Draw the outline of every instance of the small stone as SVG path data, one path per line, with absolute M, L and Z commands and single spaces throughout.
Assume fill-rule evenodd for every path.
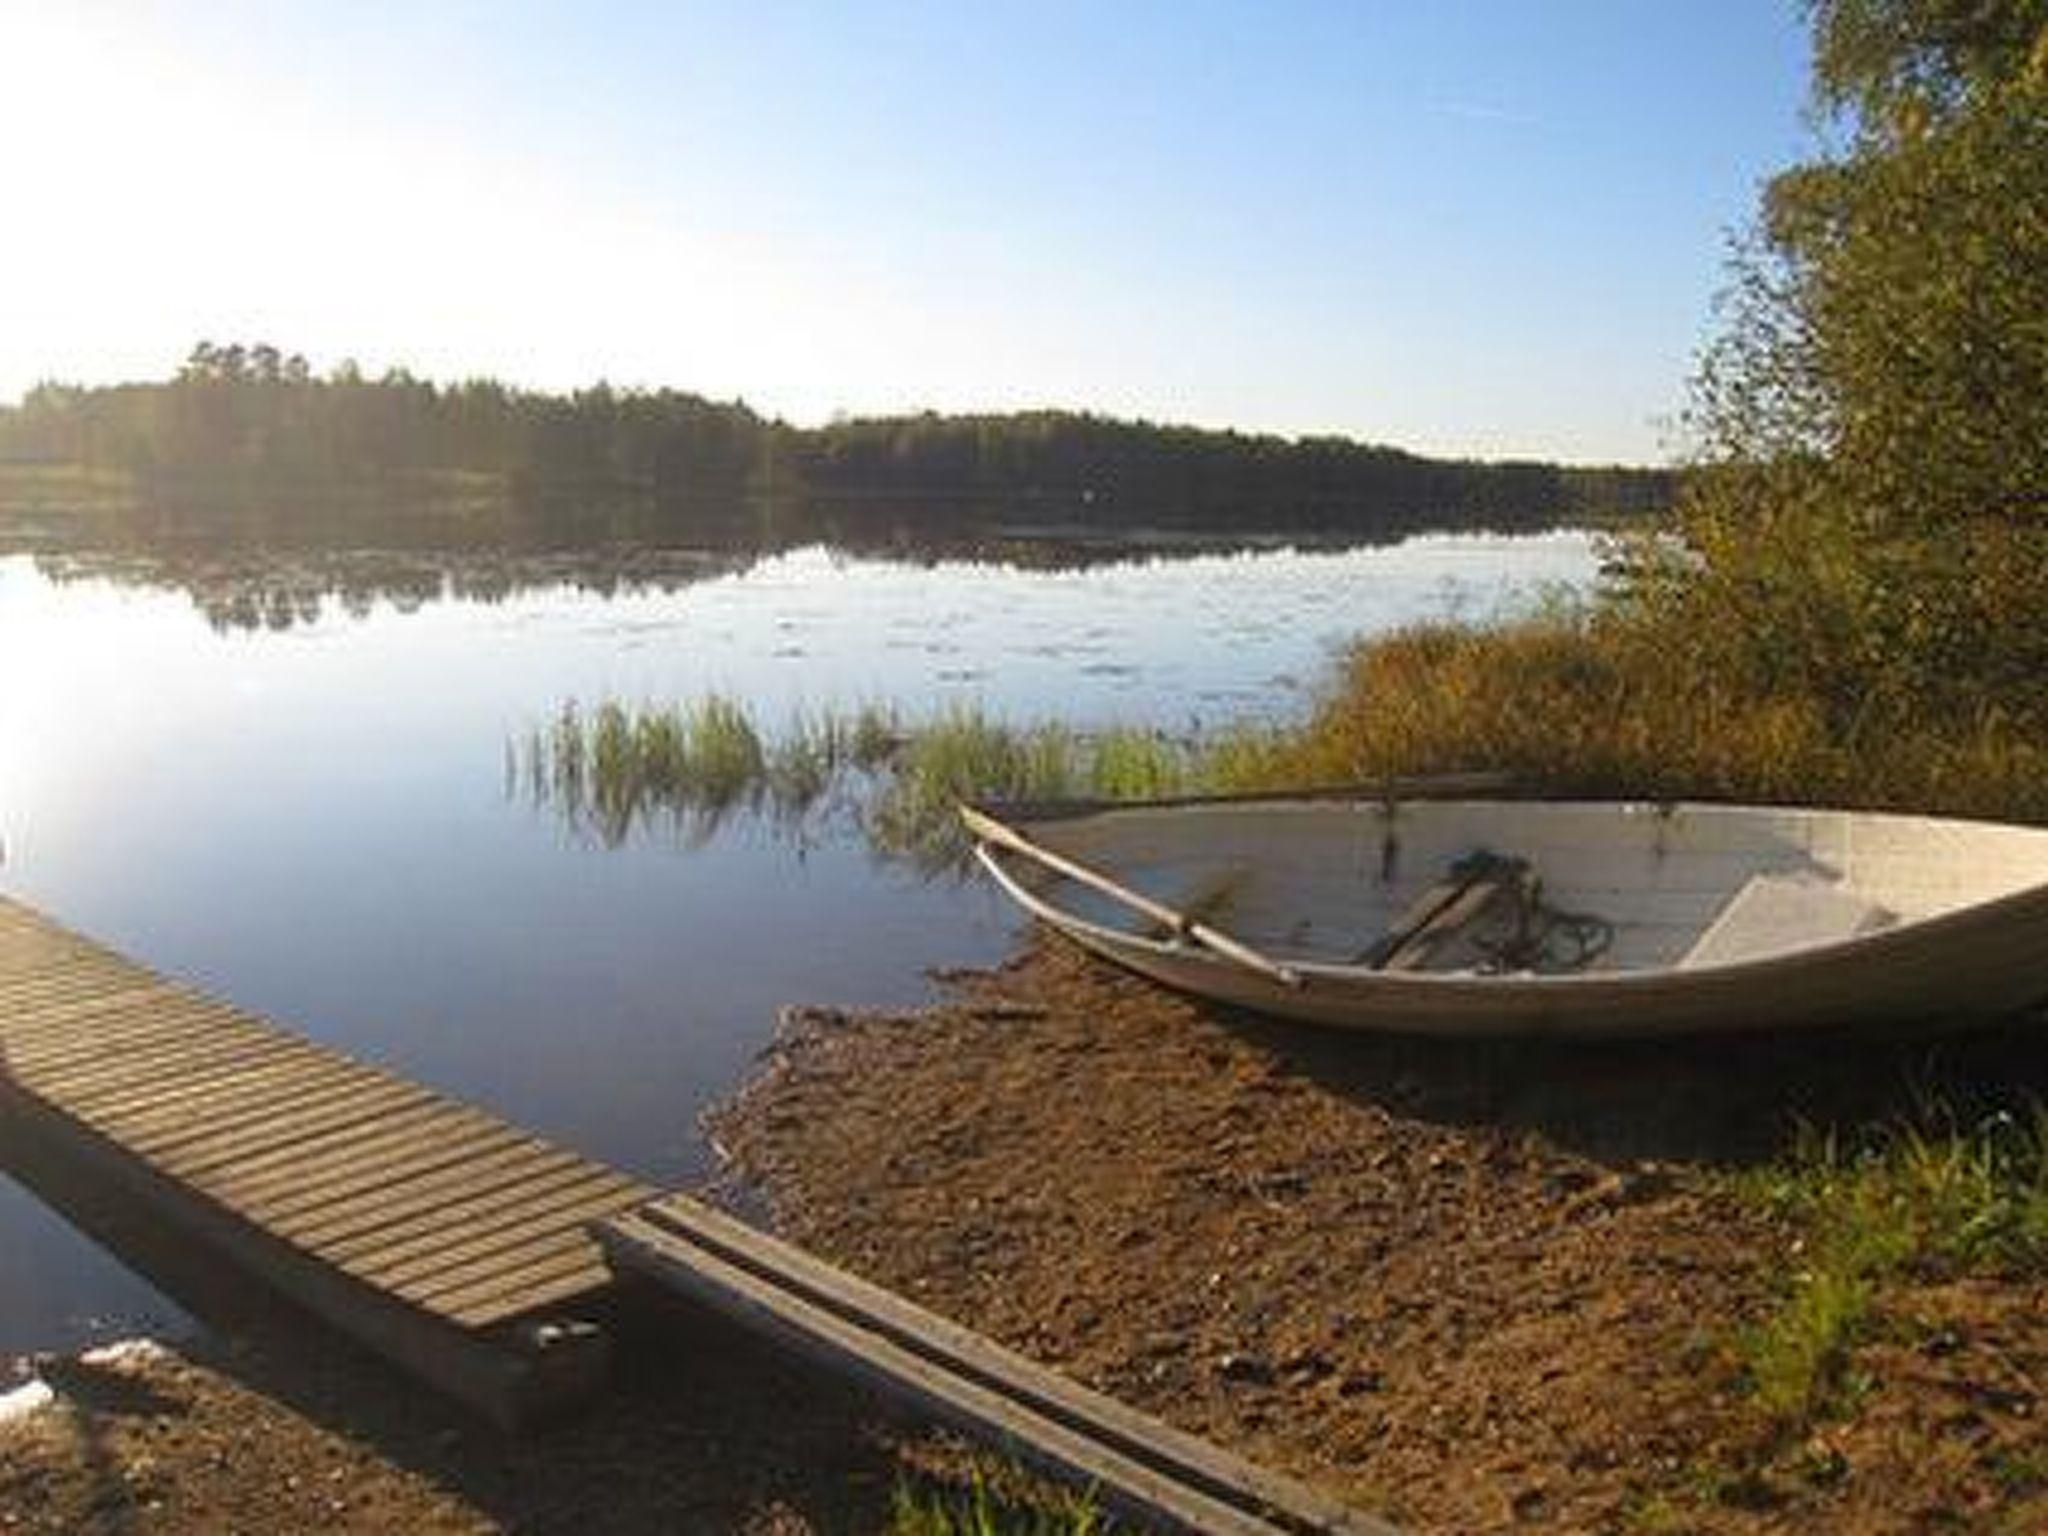
M 1269 1385 L 1273 1382 L 1275 1374 L 1271 1363 L 1256 1356 L 1228 1351 L 1217 1359 L 1217 1372 L 1224 1380 L 1245 1385 Z

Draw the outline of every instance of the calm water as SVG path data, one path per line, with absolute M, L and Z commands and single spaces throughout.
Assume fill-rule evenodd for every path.
M 0 888 L 161 969 L 666 1184 L 706 1170 L 698 1113 L 742 1080 L 787 1002 L 898 1005 L 927 997 L 926 967 L 992 961 L 1013 941 L 1013 921 L 980 886 L 926 885 L 848 845 L 804 849 L 742 819 L 699 848 L 650 837 L 607 851 L 505 789 L 505 744 L 570 698 L 671 699 L 718 689 L 748 699 L 764 721 L 804 705 L 892 702 L 911 715 L 970 700 L 1010 717 L 1181 727 L 1296 715 L 1342 639 L 1420 617 L 1483 613 L 1595 574 L 1591 539 L 1565 533 L 1526 539 L 1429 538 L 1382 550 L 1161 557 L 1073 572 L 1036 572 L 976 563 L 900 564 L 807 548 L 689 583 L 597 587 L 565 577 L 479 590 L 458 579 L 420 599 L 298 595 L 257 628 L 222 621 L 235 608 L 127 574 L 53 580 L 27 557 L 0 557 Z M 0 1353 L 182 1324 L 172 1305 L 0 1176 Z

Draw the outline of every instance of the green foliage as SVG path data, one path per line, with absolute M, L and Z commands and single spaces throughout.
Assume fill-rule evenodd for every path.
M 510 747 L 511 780 L 575 825 L 615 846 L 643 827 L 670 828 L 694 840 L 710 834 L 736 809 L 765 811 L 798 828 L 840 811 L 853 817 L 877 852 L 935 871 L 956 865 L 967 849 L 956 811 L 960 800 L 1050 800 L 1076 797 L 1131 798 L 1176 793 L 1211 782 L 1204 748 L 1132 727 L 1084 734 L 1054 723 L 1012 725 L 965 706 L 913 727 L 883 707 L 801 713 L 775 735 L 761 733 L 742 704 L 716 695 L 682 705 L 632 708 L 608 700 L 587 711 L 574 701 Z
M 1092 1498 L 1053 1491 L 1031 1482 L 1019 1469 L 1007 1468 L 994 1475 L 976 1467 L 964 1489 L 898 1483 L 892 1502 L 885 1536 L 1112 1536 L 1117 1527 L 1103 1516 Z
M 1852 1347 L 1873 1323 L 1882 1282 L 1901 1273 L 1930 1278 L 1982 1272 L 2040 1274 L 2048 1270 L 2048 1112 L 2035 1103 L 2020 1113 L 2001 1112 L 1966 1126 L 1934 1106 L 1916 1120 L 1885 1128 L 1849 1151 L 1834 1136 L 1805 1131 L 1784 1163 L 1735 1181 L 1750 1197 L 1787 1221 L 1799 1235 L 1783 1302 L 1741 1340 L 1741 1354 L 1756 1404 L 1773 1422 L 1795 1427 L 1839 1407 L 1856 1384 L 1849 1368 Z
M 1815 95 L 1824 109 L 1857 115 L 1868 133 L 1883 135 L 1962 109 L 1975 97 L 2039 65 L 2042 33 L 2048 28 L 2048 5 L 2041 0 L 1806 0 L 1815 40 Z
M 514 774 L 523 778 L 533 797 L 559 806 L 570 821 L 594 829 L 608 844 L 622 842 L 635 826 L 663 816 L 695 838 L 710 834 L 734 809 L 757 807 L 788 770 L 781 753 L 772 759 L 743 706 L 719 695 L 678 707 L 650 707 L 636 711 L 608 700 L 586 715 L 575 701 L 567 702 L 550 723 L 531 732 L 515 756 Z M 795 752 L 820 750 L 806 740 Z
M 1738 250 L 1724 330 L 1702 359 L 1693 415 L 1704 462 L 1681 500 L 1681 527 L 1698 564 L 1655 590 L 1665 630 L 1714 648 L 1716 670 L 1753 691 L 1811 699 L 1839 733 L 1860 717 L 1947 723 L 1996 709 L 2038 727 L 2048 719 L 2048 631 L 2033 618 L 2048 584 L 2048 0 L 1815 0 L 1816 98 L 1851 130 L 1841 150 L 1772 181 L 1757 232 Z
M 2048 745 L 2022 724 L 1994 711 L 1932 731 L 1907 731 L 1882 715 L 1837 720 L 1822 700 L 1790 686 L 1767 687 L 1725 665 L 1711 637 L 1682 636 L 1623 608 L 1596 606 L 1488 628 L 1429 624 L 1358 644 L 1308 723 L 1297 732 L 1220 741 L 1204 753 L 1207 781 L 1224 786 L 1371 783 L 1399 776 L 1503 770 L 1532 785 L 1585 795 L 1807 803 L 2048 819 Z

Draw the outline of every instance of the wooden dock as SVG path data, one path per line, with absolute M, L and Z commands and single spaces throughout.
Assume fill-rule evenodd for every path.
M 602 1380 L 604 1341 L 581 1317 L 612 1277 L 588 1223 L 644 1202 L 655 1192 L 631 1178 L 409 1081 L 303 1039 L 129 961 L 14 902 L 0 898 L 0 1111 L 229 1256 L 332 1324 L 499 1422 L 515 1426 L 567 1405 Z
M 575 1405 L 604 1381 L 605 1339 L 583 1319 L 621 1272 L 651 1281 L 704 1311 L 744 1325 L 1097 1495 L 1111 1510 L 1214 1536 L 1393 1536 L 1392 1528 L 1118 1403 L 684 1195 L 666 1195 L 436 1092 L 303 1039 L 123 958 L 17 903 L 0 897 L 0 1115 L 7 1125 L 123 1195 L 406 1370 L 511 1428 Z

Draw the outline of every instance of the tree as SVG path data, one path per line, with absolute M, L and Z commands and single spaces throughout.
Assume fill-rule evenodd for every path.
M 1723 331 L 1703 358 L 1693 403 L 1704 463 L 1684 504 L 1684 529 L 1705 565 L 1685 596 L 1731 632 L 1723 641 L 1764 686 L 1811 688 L 1847 714 L 1941 700 L 1966 709 L 2026 705 L 2048 719 L 2048 629 L 2033 617 L 2048 592 L 2048 0 L 1812 0 L 1815 105 L 1838 136 L 1823 158 L 1780 174 L 1767 187 L 1757 227 L 1738 250 Z

